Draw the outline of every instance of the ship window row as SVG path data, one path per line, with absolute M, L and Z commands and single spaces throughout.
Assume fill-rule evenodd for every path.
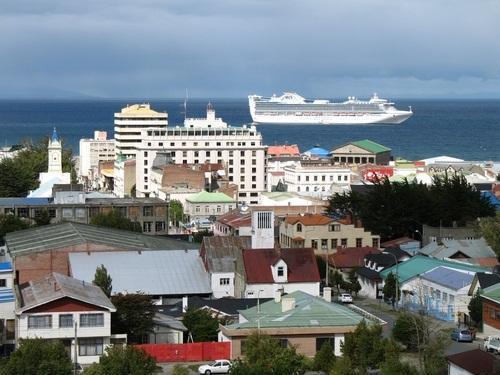
M 260 103 L 256 105 L 256 110 L 270 110 L 275 111 L 279 110 L 290 111 L 345 111 L 359 110 L 368 111 L 381 111 L 380 107 L 376 104 L 364 104 L 342 103 L 330 104 L 326 105 L 312 104 L 299 104 L 301 105 L 293 104 L 280 104 L 264 103 Z

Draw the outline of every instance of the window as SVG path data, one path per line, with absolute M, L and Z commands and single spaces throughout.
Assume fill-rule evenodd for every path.
M 288 339 L 279 339 L 279 344 L 281 348 L 287 348 L 288 346 Z
M 323 250 L 327 250 L 328 248 L 328 240 L 326 239 L 322 239 L 321 242 L 321 247 Z
M 155 230 L 156 232 L 160 232 L 164 230 L 165 230 L 165 222 L 163 221 L 158 221 L 156 222 L 155 223 Z
M 19 218 L 20 217 L 27 218 L 29 215 L 29 209 L 27 208 L 19 208 L 17 209 L 18 213 Z
M 0 287 L 6 287 L 7 285 L 6 279 L 0 279 Z
M 78 340 L 79 354 L 81 356 L 95 356 L 103 354 L 103 338 L 81 338 Z
M 363 240 L 361 239 L 363 238 L 356 238 L 356 247 L 362 247 Z
M 277 272 L 277 276 L 279 277 L 283 277 L 284 275 L 284 268 L 285 267 L 281 266 L 279 268 L 278 266 Z
M 347 247 L 347 238 L 342 238 L 341 241 L 341 246 L 343 247 Z
M 144 206 L 143 209 L 143 216 L 153 216 L 153 206 Z
M 329 343 L 332 349 L 332 352 L 334 352 L 335 344 L 335 340 L 334 336 L 329 336 L 331 337 L 320 337 L 316 338 L 316 351 L 319 351 L 321 348 L 325 343 Z
M 332 249 L 336 249 L 338 245 L 338 239 L 331 239 L 331 247 Z
M 59 315 L 59 326 L 60 328 L 64 328 L 73 327 L 73 315 L 71 314 L 61 314 L 63 315 Z
M 225 285 L 229 285 L 230 283 L 230 278 L 220 278 L 220 284 L 221 286 Z
M 299 222 L 296 226 L 296 231 L 298 232 L 302 232 L 302 224 L 300 223 Z
M 104 326 L 104 314 L 102 313 L 92 313 L 88 314 L 81 314 L 80 317 L 80 327 L 100 327 Z
M 38 315 L 36 316 L 29 316 L 28 319 L 28 329 L 37 329 L 52 328 L 52 315 Z
M 329 227 L 329 231 L 340 231 L 340 224 L 330 224 Z
M 75 213 L 77 218 L 82 219 L 86 217 L 86 209 L 84 208 L 75 208 Z
M 379 246 L 379 239 L 377 238 L 373 238 L 372 241 L 372 247 L 378 248 Z
M 314 249 L 318 249 L 318 241 L 316 240 L 311 240 L 311 247 Z
M 143 232 L 148 233 L 150 233 L 152 230 L 152 224 L 154 223 L 150 222 L 143 222 Z
M 71 208 L 63 208 L 62 211 L 62 217 L 66 219 L 70 219 L 73 218 L 73 209 Z

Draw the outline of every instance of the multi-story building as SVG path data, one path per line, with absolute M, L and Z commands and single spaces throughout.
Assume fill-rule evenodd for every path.
M 351 180 L 351 170 L 346 167 L 342 167 L 335 165 L 329 161 L 319 160 L 303 160 L 299 163 L 283 167 L 284 175 L 284 181 L 288 192 L 294 192 L 303 195 L 324 199 L 328 198 L 333 192 L 347 191 Z
M 79 145 L 79 179 L 89 187 L 96 188 L 98 175 L 99 162 L 115 160 L 115 143 L 114 139 L 107 139 L 107 132 L 103 131 L 94 131 L 94 139 L 89 139 L 85 138 L 80 140 Z
M 162 130 L 165 130 L 168 124 L 168 114 L 165 112 L 158 112 L 152 109 L 150 104 L 134 104 L 121 109 L 122 111 L 114 114 L 115 136 L 116 141 L 115 146 L 116 154 L 122 153 L 127 158 L 134 158 L 136 155 L 136 148 L 141 145 L 141 131 L 146 128 Z
M 48 340 L 60 339 L 75 363 L 87 364 L 98 362 L 100 357 L 111 343 L 111 312 L 117 311 L 100 287 L 57 273 L 52 273 L 44 279 L 36 282 L 30 282 L 19 286 L 19 297 L 16 308 L 16 333 L 17 339 L 23 339 L 38 338 Z
M 360 141 L 351 142 L 340 146 L 331 151 L 331 155 L 334 162 L 337 163 L 351 165 L 367 164 L 388 165 L 391 158 L 391 149 L 370 140 L 365 139 Z
M 223 193 L 217 192 L 213 192 L 201 191 L 200 193 L 191 195 L 186 198 L 185 205 L 184 214 L 189 217 L 189 220 L 194 221 L 216 217 L 223 215 L 236 208 L 236 202 L 234 199 Z
M 378 248 L 380 244 L 380 236 L 371 233 L 349 221 L 343 220 L 335 220 L 329 217 L 319 214 L 303 214 L 305 215 L 287 216 L 280 226 L 280 242 L 281 246 L 286 248 L 290 247 L 297 248 L 305 247 L 314 249 L 317 254 L 323 254 L 328 251 L 335 252 L 338 247 L 356 247 L 356 248 L 368 246 Z
M 122 154 L 117 154 L 114 164 L 113 177 L 113 194 L 120 198 L 133 196 L 133 188 L 135 184 L 136 176 L 136 159 L 128 159 Z
M 168 153 L 173 163 L 178 164 L 189 164 L 212 163 L 225 164 L 228 172 L 228 181 L 238 185 L 238 200 L 246 203 L 257 204 L 260 192 L 266 191 L 265 164 L 266 147 L 262 144 L 262 137 L 255 126 L 232 127 L 216 117 L 213 109 L 210 104 L 207 109 L 207 117 L 202 119 L 186 119 L 184 126 L 166 129 L 155 129 L 149 128 L 141 132 L 142 143 L 137 148 L 136 183 L 136 193 L 140 198 L 159 194 L 154 191 L 150 182 L 153 163 L 158 153 Z

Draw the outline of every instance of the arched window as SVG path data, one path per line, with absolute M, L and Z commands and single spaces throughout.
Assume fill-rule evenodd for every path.
M 302 224 L 300 223 L 299 222 L 296 226 L 297 233 L 298 232 L 302 232 Z

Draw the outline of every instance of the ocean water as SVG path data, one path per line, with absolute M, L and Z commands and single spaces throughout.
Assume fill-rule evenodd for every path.
M 394 156 L 413 160 L 442 155 L 446 155 L 469 160 L 489 160 L 500 161 L 500 100 L 397 100 L 397 107 L 403 109 L 411 105 L 414 112 L 414 116 L 402 124 L 393 125 L 330 126 L 326 125 L 258 125 L 266 144 L 298 144 L 302 152 L 317 145 L 324 148 L 330 149 L 350 141 L 369 139 L 391 148 Z M 36 140 L 51 133 L 55 125 L 62 140 L 73 149 L 74 154 L 78 154 L 78 142 L 80 138 L 91 138 L 94 130 L 106 130 L 109 136 L 113 136 L 113 114 L 127 104 L 132 104 L 138 101 L 116 100 L 89 100 L 82 101 L 60 100 L 0 100 L 0 146 L 19 143 L 23 140 Z M 251 124 L 251 120 L 246 99 L 216 99 L 211 101 L 218 115 L 231 125 Z M 168 112 L 170 125 L 181 125 L 184 118 L 183 99 L 176 100 L 153 100 L 149 101 L 154 109 Z M 188 117 L 204 117 L 208 100 L 194 99 L 188 102 Z

